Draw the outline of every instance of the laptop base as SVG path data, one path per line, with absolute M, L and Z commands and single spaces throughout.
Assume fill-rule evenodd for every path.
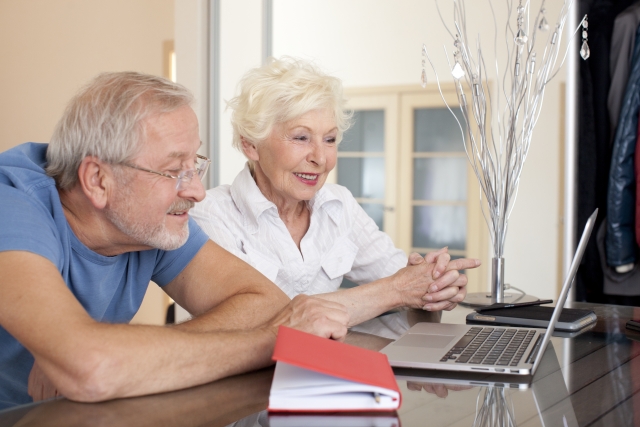
M 485 307 L 493 304 L 490 293 L 484 292 L 475 292 L 471 293 L 468 293 L 464 300 L 459 305 L 473 308 L 476 307 Z M 505 292 L 503 303 L 518 303 L 539 301 L 540 299 L 534 296 L 518 293 Z

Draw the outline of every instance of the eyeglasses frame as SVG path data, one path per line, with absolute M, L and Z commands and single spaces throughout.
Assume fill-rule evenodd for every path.
M 206 174 L 211 163 L 211 159 L 205 156 L 199 154 L 195 154 L 198 159 L 203 160 L 203 165 L 199 168 L 189 169 L 183 170 L 176 176 L 146 168 L 141 167 L 134 164 L 128 163 L 122 163 L 122 165 L 135 169 L 146 172 L 177 180 L 176 186 L 176 190 L 180 191 L 185 188 L 180 188 L 183 182 L 188 185 L 192 180 L 195 175 L 198 175 L 201 180 Z M 193 172 L 193 174 L 188 181 L 185 181 L 185 175 L 189 172 Z M 199 171 L 203 171 L 202 173 Z

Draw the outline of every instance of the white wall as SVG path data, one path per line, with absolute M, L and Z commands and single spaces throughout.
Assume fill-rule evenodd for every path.
M 427 45 L 441 81 L 452 81 L 443 53 L 443 44 L 451 53 L 453 41 L 442 25 L 434 2 L 421 0 L 273 0 L 274 29 L 273 50 L 274 56 L 288 55 L 312 59 L 327 71 L 341 78 L 346 87 L 418 84 L 421 70 L 421 47 L 423 42 Z M 505 251 L 507 282 L 539 297 L 556 297 L 557 289 L 559 211 L 561 131 L 560 86 L 565 76 L 564 70 L 548 86 L 543 112 L 536 128 L 530 152 L 521 177 L 520 190 L 511 218 Z M 224 100 L 230 97 L 240 76 L 250 67 L 260 65 L 260 20 L 261 2 L 257 0 L 222 0 L 222 56 L 221 85 Z M 468 30 L 470 36 L 480 33 L 484 54 L 492 51 L 493 31 L 491 12 L 486 3 L 469 0 L 467 4 Z M 230 131 L 227 115 L 221 118 L 221 183 L 230 183 L 244 163 L 242 156 L 230 148 Z M 547 2 L 547 16 L 552 28 L 560 9 L 560 2 Z M 444 20 L 451 26 L 453 20 L 450 2 L 440 1 Z M 494 3 L 498 22 L 506 22 L 505 1 Z M 504 52 L 498 52 L 499 61 L 503 63 Z M 429 78 L 433 82 L 435 77 L 430 69 Z M 498 36 L 499 43 L 505 40 L 505 36 Z
M 440 20 L 434 1 L 411 0 L 378 1 L 358 0 L 274 0 L 274 56 L 287 55 L 304 57 L 315 60 L 325 69 L 342 79 L 346 87 L 413 84 L 419 83 L 421 68 L 421 48 L 423 41 L 427 46 L 441 81 L 452 81 L 443 52 L 443 44 L 451 55 L 453 42 Z M 564 72 L 549 85 L 541 118 L 535 131 L 531 149 L 522 174 L 519 195 L 511 218 L 505 251 L 507 282 L 540 297 L 555 297 L 557 282 L 558 237 L 559 217 L 558 213 L 560 172 L 558 158 L 560 151 L 560 84 L 564 77 Z M 467 1 L 468 34 L 470 38 L 479 31 L 485 55 L 493 51 L 493 22 L 488 2 Z M 439 1 L 444 21 L 452 27 L 453 17 L 451 2 Z M 550 23 L 555 22 L 562 2 L 547 2 L 547 15 Z M 498 23 L 506 22 L 505 2 L 494 2 Z M 431 82 L 435 80 L 435 74 L 428 69 Z M 504 52 L 500 52 L 499 59 L 504 64 Z M 511 19 L 515 25 L 515 13 Z

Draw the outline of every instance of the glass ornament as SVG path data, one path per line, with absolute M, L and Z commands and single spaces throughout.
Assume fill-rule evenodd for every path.
M 517 45 L 522 46 L 526 44 L 528 40 L 528 37 L 525 32 L 521 29 L 519 29 L 514 40 Z
M 590 49 L 588 45 L 586 40 L 584 40 L 580 50 L 580 56 L 585 60 L 589 58 L 590 56 Z
M 465 72 L 462 67 L 457 61 L 451 73 L 453 77 L 457 80 L 461 79 L 465 74 Z

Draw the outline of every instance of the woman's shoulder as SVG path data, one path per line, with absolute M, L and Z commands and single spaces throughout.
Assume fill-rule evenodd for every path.
M 341 202 L 346 211 L 351 211 L 359 207 L 358 203 L 353 195 L 348 188 L 338 184 L 325 184 L 323 188 L 331 195 Z
M 206 214 L 207 216 L 216 215 L 216 216 L 227 213 L 231 210 L 237 210 L 231 196 L 230 185 L 220 185 L 220 186 L 207 190 L 205 197 L 203 200 L 195 204 L 194 208 L 192 208 L 190 212 L 195 216 L 203 216 Z
M 231 198 L 231 185 L 227 184 L 224 184 L 210 189 L 206 191 L 206 198 L 212 200 L 223 200 Z
M 323 187 L 328 192 L 342 201 L 352 201 L 350 200 L 356 201 L 350 190 L 343 186 L 339 184 L 325 183 Z

